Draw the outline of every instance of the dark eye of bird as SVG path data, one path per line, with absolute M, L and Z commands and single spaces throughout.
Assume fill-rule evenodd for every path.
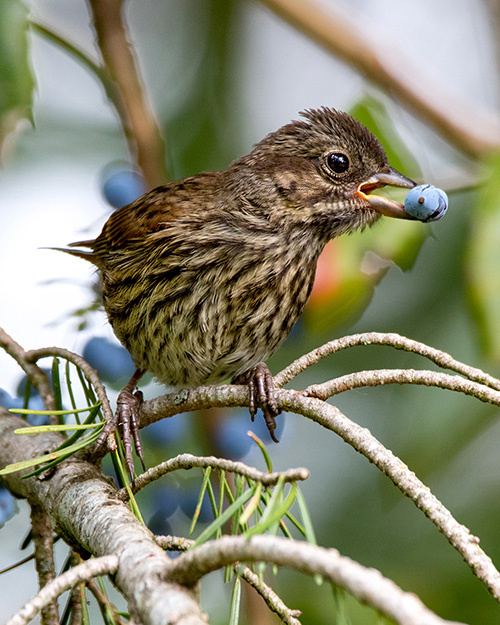
M 333 173 L 338 174 L 342 174 L 347 172 L 350 165 L 349 158 L 343 153 L 335 152 L 328 155 L 326 161 L 328 167 Z

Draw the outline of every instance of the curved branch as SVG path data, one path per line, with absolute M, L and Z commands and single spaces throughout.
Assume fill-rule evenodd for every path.
M 23 608 L 8 621 L 6 625 L 26 625 L 39 612 L 58 598 L 61 594 L 83 582 L 87 581 L 96 576 L 115 573 L 118 567 L 119 559 L 117 555 L 106 555 L 98 558 L 94 558 L 87 561 L 70 569 L 42 588 L 36 596 L 23 606 Z
M 282 621 L 288 625 L 300 625 L 300 623 L 295 617 L 300 616 L 300 611 L 288 608 L 277 594 L 254 573 L 247 567 L 241 567 L 240 563 L 236 562 L 233 566 L 235 574 L 238 575 L 258 592 L 266 603 L 270 610 L 279 615 Z M 184 552 L 195 545 L 195 541 L 188 539 L 171 536 L 162 536 L 156 535 L 155 540 L 161 547 L 167 550 Z
M 161 625 L 175 620 L 176 625 L 207 625 L 193 590 L 166 581 L 171 560 L 156 543 L 151 533 L 116 496 L 117 491 L 107 478 L 92 464 L 73 457 L 57 465 L 51 477 L 43 481 L 34 477 L 22 479 L 23 471 L 1 477 L 11 492 L 43 506 L 51 519 L 54 529 L 75 551 L 96 556 L 115 555 L 119 557 L 119 567 L 114 580 L 127 601 L 132 620 L 148 625 Z M 53 449 L 65 439 L 56 432 L 47 432 L 38 435 L 16 436 L 14 430 L 26 426 L 25 422 L 0 408 L 0 468 L 24 459 L 41 455 L 42 450 Z
M 356 346 L 379 345 L 389 346 L 397 349 L 418 354 L 430 360 L 442 368 L 451 370 L 461 374 L 470 379 L 500 391 L 500 380 L 478 369 L 456 360 L 447 353 L 429 346 L 425 344 L 394 333 L 367 332 L 343 337 L 329 342 L 317 348 L 297 359 L 274 377 L 274 381 L 277 386 L 284 386 L 299 374 L 325 357 L 336 352 Z
M 39 359 L 47 357 L 60 357 L 70 362 L 81 369 L 86 379 L 94 388 L 97 396 L 100 402 L 104 418 L 108 421 L 112 419 L 113 414 L 105 388 L 100 379 L 97 371 L 90 366 L 80 355 L 63 348 L 53 346 L 49 347 L 32 350 L 26 353 L 26 358 L 28 362 L 37 362 Z
M 363 16 L 356 15 L 356 23 L 331 5 L 325 8 L 316 0 L 260 0 L 269 8 L 319 44 L 351 65 L 384 90 L 398 98 L 431 124 L 459 150 L 475 158 L 482 158 L 500 148 L 500 123 L 498 117 L 485 110 L 479 111 L 477 104 L 465 102 L 461 95 L 444 88 L 438 81 L 430 79 L 428 74 L 421 71 L 405 58 L 402 50 L 386 44 L 381 36 L 371 35 L 373 27 L 369 25 L 361 31 L 358 25 Z
M 35 364 L 29 360 L 27 352 L 11 337 L 0 327 L 0 345 L 20 366 L 26 374 L 33 385 L 37 390 L 44 404 L 45 410 L 54 410 L 56 407 L 54 397 L 47 374 Z
M 489 387 L 458 376 L 454 376 L 444 373 L 425 370 L 403 369 L 383 369 L 379 370 L 369 370 L 347 374 L 323 383 L 310 385 L 302 391 L 303 396 L 313 397 L 323 400 L 346 391 L 368 386 L 372 387 L 389 384 L 410 384 L 430 386 L 463 393 L 476 398 L 483 402 L 500 406 L 500 392 Z
M 348 419 L 338 408 L 315 398 L 307 398 L 294 391 L 282 391 L 277 392 L 278 405 L 284 409 L 303 415 L 337 434 L 347 443 L 364 456 L 392 480 L 401 492 L 406 496 L 432 521 L 439 531 L 445 535 L 449 543 L 457 550 L 476 576 L 482 581 L 496 600 L 500 602 L 500 573 L 495 567 L 491 559 L 479 546 L 479 539 L 471 534 L 469 529 L 456 521 L 448 509 L 433 495 L 428 487 L 418 479 L 403 461 L 386 448 L 366 429 Z
M 151 468 L 137 477 L 131 488 L 134 494 L 152 482 L 171 472 L 181 469 L 204 468 L 211 467 L 240 475 L 261 483 L 266 486 L 275 486 L 281 476 L 287 482 L 309 479 L 309 472 L 306 468 L 291 469 L 281 472 L 268 473 L 260 471 L 241 462 L 229 460 L 212 456 L 206 457 L 199 457 L 185 453 Z M 128 500 L 128 494 L 127 489 L 123 488 L 117 493 L 121 500 Z
M 366 429 L 351 421 L 337 408 L 319 399 L 304 396 L 301 392 L 290 390 L 277 390 L 276 398 L 280 408 L 306 417 L 334 432 L 387 475 L 400 490 L 406 496 L 434 523 L 439 531 L 445 535 L 451 545 L 457 550 L 476 576 L 485 584 L 492 595 L 500 602 L 500 574 L 487 554 L 479 547 L 478 540 L 467 528 L 456 521 L 450 512 L 443 505 L 403 462 L 384 446 Z M 248 391 L 247 387 L 226 385 L 228 386 L 209 386 L 186 390 L 144 402 L 141 407 L 141 427 L 167 416 L 204 407 L 225 406 L 248 406 Z M 483 386 L 484 392 L 495 392 Z
M 292 568 L 310 575 L 321 575 L 347 591 L 359 600 L 372 606 L 401 625 L 451 625 L 450 621 L 443 620 L 428 609 L 414 594 L 405 592 L 375 569 L 366 568 L 335 550 L 273 536 L 255 536 L 250 538 L 228 536 L 206 543 L 181 555 L 173 561 L 170 573 L 171 578 L 181 584 L 192 584 L 208 573 L 235 562 L 250 562 L 263 561 Z

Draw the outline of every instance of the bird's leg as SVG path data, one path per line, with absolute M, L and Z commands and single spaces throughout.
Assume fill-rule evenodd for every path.
M 97 447 L 104 443 L 107 439 L 109 435 L 113 434 L 118 426 L 120 429 L 125 451 L 125 460 L 128 472 L 133 480 L 134 477 L 134 468 L 132 452 L 132 440 L 135 447 L 136 453 L 139 458 L 144 469 L 145 469 L 142 446 L 139 435 L 138 411 L 143 399 L 143 395 L 141 391 L 135 391 L 138 382 L 145 372 L 137 369 L 127 384 L 118 395 L 116 405 L 116 410 L 113 418 L 107 422 L 104 429 L 96 443 Z
M 249 408 L 252 422 L 259 406 L 262 410 L 269 433 L 273 441 L 278 443 L 279 441 L 274 433 L 276 426 L 275 417 L 282 413 L 277 404 L 275 388 L 271 372 L 265 363 L 260 362 L 249 371 L 238 376 L 232 382 L 236 384 L 246 384 L 249 388 Z

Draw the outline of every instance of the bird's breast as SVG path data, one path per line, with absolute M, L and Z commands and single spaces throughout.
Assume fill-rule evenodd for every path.
M 178 387 L 220 382 L 246 372 L 257 363 L 269 357 L 285 339 L 302 311 L 312 288 L 319 248 L 313 245 L 298 246 L 289 240 L 270 236 L 260 238 L 259 242 L 241 241 L 238 246 L 207 246 L 189 254 L 166 255 L 154 269 L 150 267 L 142 280 L 103 281 L 104 304 L 115 333 L 130 352 L 137 367 L 152 372 L 161 382 Z

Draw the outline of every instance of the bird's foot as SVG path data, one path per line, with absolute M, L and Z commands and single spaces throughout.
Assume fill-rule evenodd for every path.
M 240 375 L 234 381 L 235 384 L 246 384 L 249 388 L 249 408 L 252 422 L 259 406 L 262 410 L 269 433 L 273 441 L 278 443 L 279 441 L 274 432 L 276 428 L 276 418 L 281 412 L 277 405 L 276 394 L 276 390 L 271 372 L 265 363 L 261 362 L 256 364 L 250 371 Z
M 101 434 L 96 442 L 96 448 L 101 445 L 119 428 L 125 451 L 125 461 L 127 469 L 133 482 L 134 479 L 134 465 L 132 448 L 134 447 L 144 469 L 145 469 L 142 446 L 139 435 L 139 424 L 138 415 L 141 403 L 143 402 L 143 395 L 141 391 L 135 391 L 137 383 L 144 373 L 137 369 L 131 379 L 117 397 L 116 410 L 112 419 L 107 422 Z

